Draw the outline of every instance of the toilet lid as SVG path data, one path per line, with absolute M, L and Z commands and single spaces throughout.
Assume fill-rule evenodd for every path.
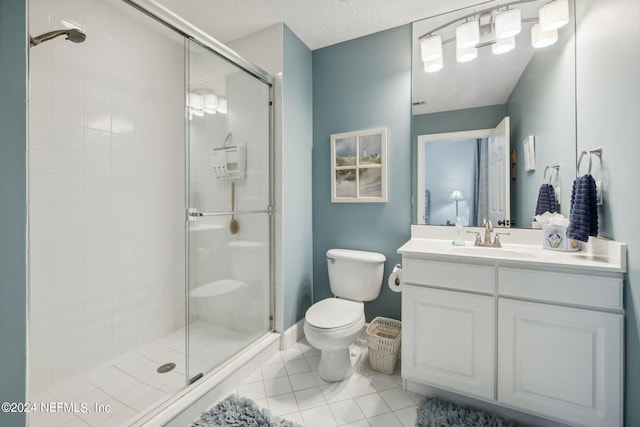
M 363 316 L 363 303 L 335 298 L 327 298 L 312 305 L 307 311 L 305 316 L 305 320 L 314 327 L 327 329 L 347 326 L 358 321 Z

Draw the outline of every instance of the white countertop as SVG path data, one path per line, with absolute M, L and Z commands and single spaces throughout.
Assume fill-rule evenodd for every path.
M 582 250 L 577 252 L 562 252 L 542 249 L 541 234 L 539 244 L 502 243 L 502 248 L 484 247 L 475 247 L 472 240 L 466 241 L 464 246 L 454 246 L 451 241 L 438 238 L 428 238 L 423 230 L 419 233 L 414 233 L 412 229 L 412 235 L 420 234 L 420 237 L 413 237 L 396 251 L 404 256 L 419 258 L 439 259 L 445 261 L 453 261 L 457 259 L 475 262 L 515 266 L 534 266 L 586 270 L 620 273 L 626 272 L 626 244 L 599 238 L 590 238 L 589 242 L 582 245 Z M 435 235 L 441 238 L 441 233 L 437 231 Z M 524 239 L 530 242 L 532 239 Z

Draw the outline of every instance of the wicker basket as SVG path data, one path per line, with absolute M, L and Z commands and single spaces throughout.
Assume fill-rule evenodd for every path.
M 399 354 L 401 338 L 401 321 L 383 317 L 375 317 L 366 330 L 369 353 L 369 361 L 372 369 L 387 374 L 393 374 Z

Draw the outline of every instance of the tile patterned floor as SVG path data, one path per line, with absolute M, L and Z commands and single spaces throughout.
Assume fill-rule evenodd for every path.
M 351 350 L 357 354 L 356 372 L 349 378 L 341 382 L 328 383 L 319 377 L 318 368 L 320 352 L 303 339 L 289 350 L 280 352 L 236 387 L 235 393 L 250 398 L 273 414 L 309 427 L 354 426 L 376 426 L 387 427 L 415 425 L 416 409 L 423 396 L 403 390 L 398 368 L 393 376 L 370 370 L 366 340 L 360 338 Z M 116 427 L 127 426 L 141 414 L 158 405 L 184 386 L 184 331 L 177 331 L 170 335 L 124 355 L 106 364 L 37 393 L 30 400 L 36 402 L 85 402 L 111 405 L 110 412 L 75 413 L 65 412 L 30 414 L 30 427 L 79 426 L 101 426 Z M 170 373 L 156 374 L 156 367 L 168 361 L 176 363 L 176 368 Z M 219 339 L 222 344 L 229 340 Z
M 370 369 L 367 356 L 368 352 L 366 341 L 360 338 L 353 349 L 359 357 L 355 374 L 341 382 L 330 383 L 322 380 L 318 374 L 318 366 L 320 353 L 316 348 L 312 348 L 304 338 L 288 351 L 281 351 L 266 364 L 246 378 L 235 390 L 237 394 L 252 399 L 260 406 L 269 409 L 272 414 L 311 427 L 351 426 L 356 427 L 372 426 L 389 427 L 415 426 L 417 407 L 424 396 L 419 395 L 402 389 L 399 367 L 393 375 L 383 374 Z
M 102 405 L 109 405 L 110 411 L 85 413 L 64 411 L 53 413 L 35 412 L 29 415 L 29 427 L 86 426 L 115 427 L 128 426 L 137 418 L 172 396 L 186 386 L 185 371 L 185 330 L 181 328 L 168 335 L 125 354 L 105 364 L 36 393 L 29 398 L 30 402 L 58 402 L 87 403 L 92 410 L 95 404 Z M 216 328 L 203 322 L 195 322 L 190 327 L 192 355 L 190 359 L 190 373 L 205 372 L 218 363 L 217 358 L 224 360 L 236 351 L 239 342 L 247 342 L 252 338 L 221 328 Z M 160 374 L 156 371 L 159 366 L 171 361 L 177 365 L 172 371 Z

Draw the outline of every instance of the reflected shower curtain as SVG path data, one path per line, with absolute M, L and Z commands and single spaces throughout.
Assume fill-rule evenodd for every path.
M 484 218 L 488 218 L 488 138 L 480 138 L 476 140 L 475 149 L 475 154 L 474 159 L 475 163 L 474 192 L 473 196 L 472 213 L 469 224 L 473 226 L 482 226 Z

